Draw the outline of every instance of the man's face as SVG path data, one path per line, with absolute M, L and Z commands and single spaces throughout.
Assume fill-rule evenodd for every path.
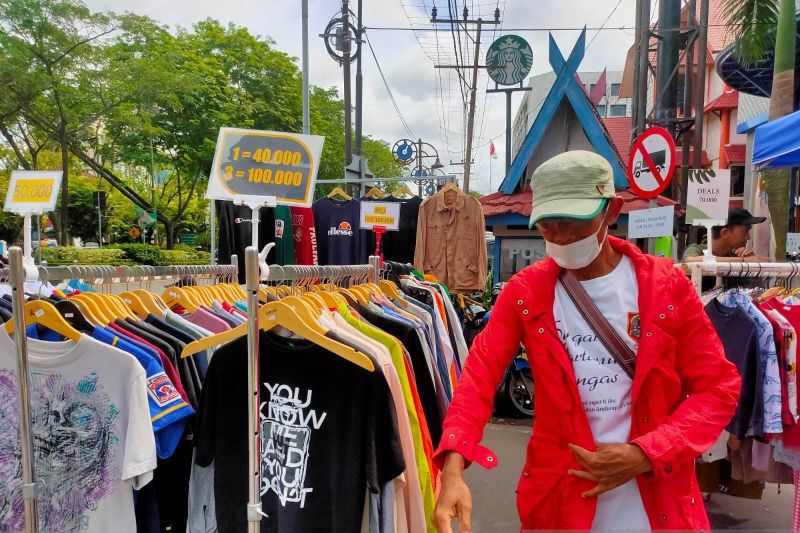
M 594 234 L 603 234 L 600 230 L 602 225 L 605 223 L 606 212 L 605 210 L 593 219 L 581 220 L 566 218 L 548 218 L 540 221 L 535 225 L 545 240 L 558 245 L 567 245 L 584 239 Z
M 751 225 L 735 225 L 730 228 L 725 228 L 727 231 L 727 244 L 734 250 L 744 247 L 750 238 Z

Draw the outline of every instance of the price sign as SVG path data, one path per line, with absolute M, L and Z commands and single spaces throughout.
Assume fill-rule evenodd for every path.
M 324 138 L 319 136 L 230 128 L 221 128 L 220 131 L 206 195 L 208 199 L 234 200 L 236 196 L 275 197 L 279 205 L 311 206 Z
M 4 211 L 23 215 L 41 213 L 48 211 L 52 211 L 55 207 L 62 178 L 62 171 L 22 171 L 18 170 L 12 172 L 4 207 Z
M 376 226 L 382 227 L 389 231 L 399 231 L 400 202 L 382 202 L 362 201 L 360 207 L 360 225 L 361 229 L 371 230 Z
M 686 222 L 692 224 L 696 220 L 727 220 L 730 201 L 730 191 L 731 177 L 730 170 L 708 169 L 692 169 L 689 176 L 687 196 Z

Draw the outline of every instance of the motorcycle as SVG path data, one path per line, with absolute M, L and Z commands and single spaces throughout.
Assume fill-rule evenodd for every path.
M 495 404 L 497 414 L 531 417 L 534 415 L 534 400 L 535 388 L 529 361 L 522 347 L 507 369 L 495 395 Z M 462 317 L 465 329 L 465 337 L 469 346 L 477 334 L 485 327 L 492 312 L 484 312 L 480 312 L 473 306 L 461 306 L 466 312 Z M 504 284 L 499 283 L 494 285 L 492 292 L 491 303 L 493 306 Z

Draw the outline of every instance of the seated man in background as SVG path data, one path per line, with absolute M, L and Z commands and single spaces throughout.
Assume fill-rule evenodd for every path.
M 741 208 L 730 208 L 726 226 L 716 226 L 712 228 L 712 252 L 718 262 L 769 262 L 769 258 L 755 254 L 751 249 L 745 247 L 750 238 L 750 232 L 753 225 L 762 223 L 767 219 L 763 217 L 754 217 L 748 210 Z M 683 256 L 683 262 L 696 262 L 702 260 L 706 246 L 699 244 L 691 244 L 685 250 Z

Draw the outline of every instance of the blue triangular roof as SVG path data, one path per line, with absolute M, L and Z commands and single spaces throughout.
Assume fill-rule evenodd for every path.
M 577 117 L 593 149 L 611 163 L 614 173 L 615 187 L 620 188 L 628 188 L 628 182 L 623 165 L 595 108 L 576 79 L 577 70 L 584 57 L 586 32 L 585 26 L 567 61 L 565 60 L 552 35 L 549 36 L 549 61 L 557 77 L 536 118 L 500 187 L 499 191 L 508 194 L 513 193 L 523 177 L 530 160 L 547 130 L 548 125 L 565 98 Z

